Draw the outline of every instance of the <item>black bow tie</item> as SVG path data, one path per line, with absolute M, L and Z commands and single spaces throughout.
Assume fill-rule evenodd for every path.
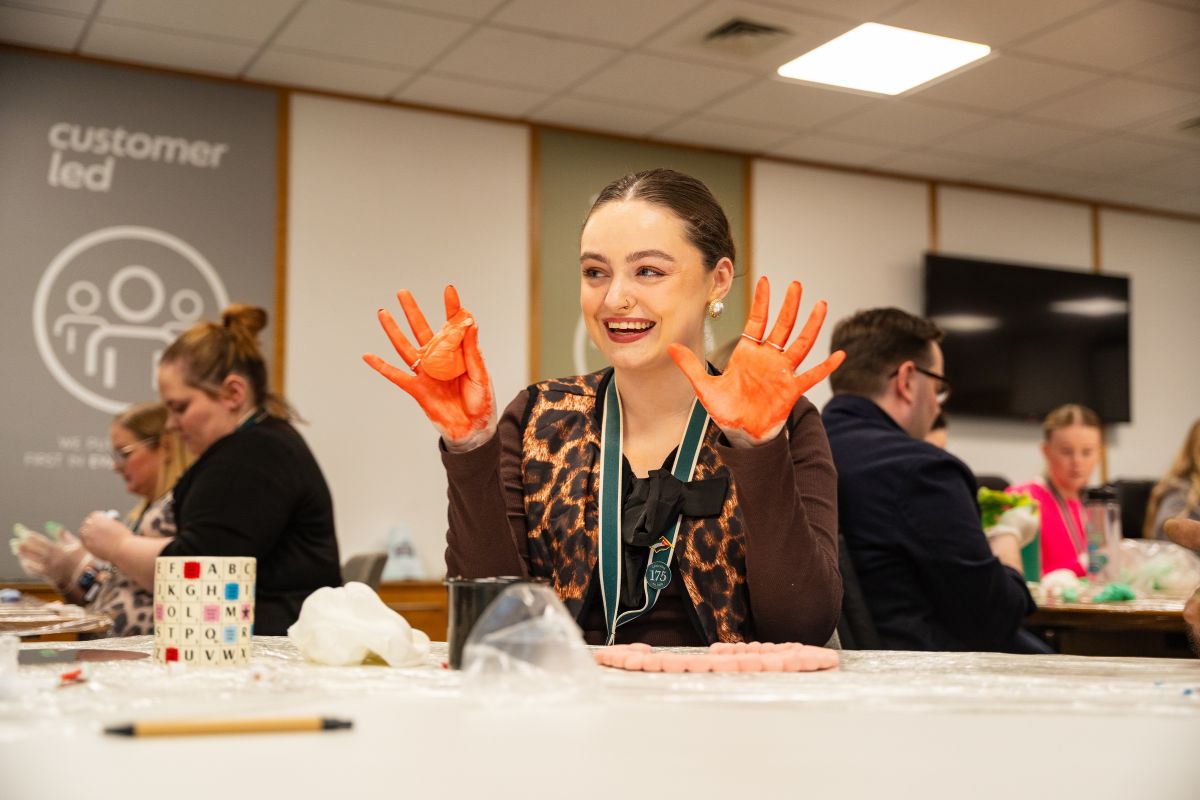
M 648 478 L 635 481 L 632 491 L 624 507 L 622 519 L 622 538 L 627 545 L 647 547 L 658 541 L 671 530 L 680 516 L 697 517 L 711 517 L 720 513 L 728 490 L 728 478 L 724 477 L 686 482 L 680 481 L 668 469 L 658 469 L 650 472 Z

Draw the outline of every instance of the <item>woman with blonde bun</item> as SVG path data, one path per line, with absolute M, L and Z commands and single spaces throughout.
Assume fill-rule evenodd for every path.
M 79 533 L 92 553 L 113 563 L 146 589 L 152 587 L 156 556 L 254 556 L 257 560 L 255 634 L 281 636 L 296 619 L 304 599 L 318 587 L 341 585 L 331 497 L 323 475 L 310 449 L 290 422 L 296 417 L 288 402 L 268 390 L 266 365 L 256 338 L 268 320 L 264 309 L 236 303 L 225 310 L 220 323 L 198 323 L 179 337 L 162 355 L 158 372 L 159 392 L 169 413 L 168 429 L 176 431 L 197 462 L 182 476 L 174 491 L 177 532 L 173 538 L 152 540 L 134 536 L 123 524 L 100 513 L 87 517 Z

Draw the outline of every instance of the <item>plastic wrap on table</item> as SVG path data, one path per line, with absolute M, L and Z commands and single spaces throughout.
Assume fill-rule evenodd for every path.
M 1121 541 L 1120 582 L 1129 585 L 1139 596 L 1188 597 L 1200 584 L 1200 557 L 1193 552 L 1171 542 L 1160 540 L 1126 539 Z
M 578 703 L 642 702 L 649 697 L 660 703 L 768 703 L 781 708 L 834 710 L 855 707 L 910 714 L 927 712 L 1098 715 L 1161 715 L 1200 718 L 1200 660 L 1031 656 L 998 654 L 843 651 L 839 669 L 813 673 L 767 673 L 651 674 L 599 669 L 594 689 Z M 0 744 L 35 737 L 55 738 L 97 734 L 102 726 L 135 719 L 294 714 L 298 708 L 335 709 L 339 701 L 365 697 L 403 709 L 413 703 L 463 703 L 465 673 L 444 668 L 447 645 L 435 642 L 422 666 L 407 668 L 376 666 L 329 667 L 306 663 L 292 643 L 284 637 L 255 637 L 251 666 L 219 669 L 166 667 L 147 659 L 88 664 L 86 681 L 60 688 L 59 677 L 68 665 L 21 666 L 16 691 L 0 695 Z M 150 636 L 81 643 L 24 644 L 21 648 L 108 648 L 150 653 Z M 668 648 L 680 652 L 700 652 L 693 648 Z

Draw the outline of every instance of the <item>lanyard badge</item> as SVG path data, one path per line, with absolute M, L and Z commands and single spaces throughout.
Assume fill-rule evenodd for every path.
M 660 591 L 669 585 L 672 577 L 670 566 L 683 517 L 676 520 L 669 539 L 665 536 L 650 547 L 651 555 L 644 577 L 645 600 L 641 608 L 618 612 L 622 567 L 622 466 L 623 460 L 621 426 L 622 409 L 614 375 L 607 385 L 602 419 L 601 446 L 599 537 L 599 568 L 608 644 L 612 644 L 618 627 L 644 614 L 654 606 Z M 671 473 L 680 481 L 689 482 L 692 478 L 710 416 L 696 398 L 681 438 Z

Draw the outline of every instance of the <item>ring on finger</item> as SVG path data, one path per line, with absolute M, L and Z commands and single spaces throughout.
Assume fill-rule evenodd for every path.
M 785 348 L 773 342 L 769 341 L 764 341 L 763 343 L 777 350 L 781 353 L 785 351 Z
M 744 338 L 756 344 L 761 344 L 762 340 L 755 338 L 748 334 L 743 332 L 741 335 Z

